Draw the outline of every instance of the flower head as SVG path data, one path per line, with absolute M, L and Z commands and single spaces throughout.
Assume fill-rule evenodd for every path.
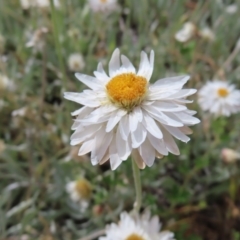
M 80 180 L 69 182 L 66 186 L 66 190 L 70 196 L 71 200 L 80 204 L 81 206 L 81 210 L 84 211 L 88 206 L 90 197 L 91 197 L 92 192 L 92 188 L 89 182 L 85 179 L 78 179 Z
M 90 8 L 91 8 L 93 12 L 102 12 L 109 13 L 116 10 L 118 6 L 117 4 L 117 0 L 89 0 L 89 2 Z
M 71 144 L 74 145 L 82 144 L 78 154 L 81 155 L 91 152 L 91 161 L 93 165 L 101 164 L 110 159 L 111 167 L 114 170 L 131 154 L 140 168 L 153 165 L 156 156 L 161 157 L 169 152 L 178 155 L 179 150 L 172 136 L 184 142 L 188 142 L 191 139 L 185 135 L 192 133 L 188 126 L 199 123 L 198 119 L 194 117 L 195 111 L 187 110 L 186 103 L 192 102 L 186 99 L 186 97 L 195 93 L 196 89 L 182 89 L 183 85 L 189 80 L 189 76 L 184 76 L 161 79 L 152 84 L 149 83 L 153 71 L 154 57 L 154 52 L 151 50 L 150 60 L 145 52 L 141 52 L 141 60 L 138 72 L 128 58 L 120 53 L 119 49 L 116 48 L 109 63 L 109 77 L 105 72 L 100 62 L 97 69 L 94 73 L 95 77 L 88 76 L 77 72 L 76 77 L 82 82 L 90 88 L 90 90 L 85 90 L 81 93 L 65 93 L 65 98 L 76 102 L 85 106 L 72 113 L 72 115 L 77 117 L 72 127 L 75 132 L 71 138 Z
M 221 115 L 225 116 L 229 116 L 232 114 L 240 111 L 240 91 L 235 89 L 235 85 L 231 85 L 227 82 L 219 81 L 212 81 L 214 82 L 209 82 L 200 89 L 198 95 L 198 101 L 201 107 L 204 111 L 208 111 L 216 116 L 220 116 Z
M 172 232 L 166 231 L 160 231 L 161 227 L 161 225 L 157 216 L 150 218 L 150 213 L 146 212 L 141 216 L 138 215 L 134 217 L 130 216 L 128 213 L 124 212 L 120 215 L 120 222 L 117 224 L 113 223 L 106 228 L 106 236 L 98 238 L 100 239 L 98 240 L 111 240 L 115 239 L 122 240 L 174 240 L 174 235 Z
M 76 71 L 74 72 L 80 71 L 85 67 L 85 63 L 82 55 L 78 53 L 73 53 L 75 54 L 71 54 L 68 59 L 68 66 L 71 71 Z
M 178 31 L 175 35 L 175 39 L 180 42 L 186 42 L 192 38 L 196 30 L 196 26 L 191 22 L 186 22 L 183 26 L 183 28 Z

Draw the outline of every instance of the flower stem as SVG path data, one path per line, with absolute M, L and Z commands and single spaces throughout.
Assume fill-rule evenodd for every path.
M 59 23 L 58 14 L 55 8 L 54 1 L 52 0 L 50 0 L 51 6 L 51 12 L 52 16 L 51 16 L 53 27 L 53 31 L 56 48 L 57 55 L 59 63 L 59 67 L 61 68 L 62 74 L 61 78 L 64 91 L 66 90 L 67 79 L 65 71 L 63 58 L 62 53 L 61 44 L 59 40 Z
M 134 209 L 136 212 L 140 212 L 139 211 L 141 207 L 142 201 L 142 189 L 140 175 L 140 171 L 133 157 L 132 160 L 132 167 L 134 179 L 136 195 L 136 202 L 134 204 Z

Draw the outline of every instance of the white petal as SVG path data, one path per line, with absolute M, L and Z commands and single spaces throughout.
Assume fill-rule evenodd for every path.
M 132 111 L 129 115 L 129 127 L 131 132 L 135 131 L 137 127 L 138 123 L 138 115 L 137 113 L 133 111 L 133 113 Z
M 145 164 L 138 150 L 137 149 L 133 149 L 132 152 L 132 157 L 133 159 L 136 163 L 140 169 L 144 169 L 146 165 Z
M 160 88 L 166 88 L 177 89 L 181 89 L 186 82 L 190 79 L 190 76 L 177 76 L 175 77 L 170 77 L 161 79 L 157 81 L 152 85 L 151 84 L 151 88 L 159 87 Z
M 125 55 L 121 55 L 121 60 L 124 68 L 126 68 L 129 72 L 136 73 L 136 69 L 135 68 L 131 62 Z
M 116 134 L 116 141 L 117 149 L 119 157 L 123 160 L 126 160 L 129 156 L 131 153 L 132 147 L 131 149 L 130 143 L 129 136 L 127 140 L 123 140 L 120 132 L 120 128 L 118 126 Z
M 101 161 L 105 154 L 109 146 L 110 145 L 113 138 L 113 133 L 106 133 L 103 126 L 103 128 L 98 131 L 95 136 L 95 144 L 93 147 L 92 153 L 91 156 L 91 161 L 95 163 L 99 163 Z
M 101 103 L 97 100 L 99 99 L 93 99 L 87 98 L 85 94 L 83 93 L 77 93 L 69 92 L 65 92 L 64 94 L 64 98 L 78 103 L 84 105 L 85 105 L 92 108 L 92 107 L 96 107 L 100 106 Z
M 120 121 L 119 124 L 119 128 L 121 135 L 124 140 L 127 140 L 128 136 L 130 132 L 129 116 L 127 113 Z
M 184 134 L 177 128 L 172 127 L 170 126 L 162 125 L 168 132 L 176 138 L 182 141 L 187 143 L 190 139 L 189 137 L 188 137 Z
M 160 111 L 158 111 L 158 108 L 150 105 L 151 106 L 143 106 L 143 107 L 149 114 L 151 116 L 158 121 L 166 125 L 174 126 L 175 127 L 180 127 L 184 125 L 182 123 L 175 120 L 169 117 L 165 114 Z
M 141 76 L 147 79 L 148 80 L 150 80 L 152 73 L 153 69 L 149 62 L 147 54 L 143 51 L 141 53 L 141 58 L 139 68 L 137 75 Z
M 200 120 L 198 118 L 191 116 L 184 112 L 180 112 L 178 113 L 173 113 L 177 118 L 181 120 L 181 122 L 182 122 L 187 125 L 194 125 L 200 123 Z
M 150 65 L 152 68 L 153 70 L 154 66 L 154 55 L 155 55 L 153 50 L 151 50 L 150 55 Z M 150 75 L 150 77 L 151 77 L 151 76 Z
M 67 183 L 66 188 L 66 190 L 69 194 L 70 193 L 75 189 L 76 183 L 75 181 L 70 181 L 72 182 Z
M 84 117 L 90 113 L 93 109 L 85 106 L 71 113 L 72 116 L 74 116 L 78 115 L 78 118 L 83 117 Z
M 166 98 L 171 99 L 183 98 L 191 95 L 195 93 L 196 93 L 197 90 L 195 89 L 183 89 L 179 91 L 179 92 L 169 96 L 169 97 Z
M 187 108 L 186 106 L 177 104 L 173 102 L 155 101 L 152 106 L 156 106 L 159 110 L 159 111 L 170 112 L 177 112 L 186 110 Z
M 162 139 L 158 139 L 153 136 L 149 133 L 148 132 L 147 136 L 149 140 L 152 145 L 157 151 L 159 153 L 163 155 L 168 155 L 168 152 L 164 143 Z
M 126 115 L 127 112 L 123 110 L 119 109 L 121 110 L 119 110 L 115 113 L 113 113 L 109 119 L 109 120 L 106 127 L 106 132 L 109 132 L 113 130 L 113 129 L 123 116 Z
M 114 141 L 113 140 L 109 148 L 109 153 L 110 161 L 111 169 L 114 170 L 122 163 L 122 161 L 119 156 L 117 151 L 116 142 Z
M 100 165 L 104 164 L 105 162 L 109 160 L 109 150 L 108 148 L 105 154 L 101 160 L 99 162 Z
M 120 66 L 120 51 L 117 47 L 117 49 L 115 49 L 110 60 L 109 65 L 109 73 L 110 77 L 113 77 L 114 73 L 118 70 L 119 70 Z
M 143 123 L 148 132 L 149 132 L 154 136 L 159 139 L 162 139 L 163 137 L 162 133 L 160 129 L 157 125 L 154 119 L 150 117 L 147 113 L 144 113 L 144 118 Z
M 96 78 L 104 84 L 106 84 L 110 79 L 106 74 L 98 72 L 99 71 L 94 71 L 94 74 Z
M 142 122 L 143 116 L 143 115 L 142 111 L 140 107 L 135 107 L 133 111 L 134 111 L 134 113 L 136 116 L 139 122 Z
M 93 136 L 96 132 L 97 131 L 102 127 L 100 124 L 96 124 L 92 126 L 85 127 L 84 130 L 80 129 L 79 131 L 76 131 L 72 134 L 71 139 L 71 145 L 76 145 L 84 141 Z
M 76 78 L 90 88 L 94 90 L 99 90 L 97 89 L 102 88 L 102 86 L 98 80 L 94 77 L 86 75 L 80 73 L 76 73 L 75 76 Z
M 139 152 L 143 160 L 147 166 L 151 167 L 153 165 L 155 158 L 155 150 L 151 144 L 150 143 L 148 139 L 146 137 L 146 139 L 143 143 L 139 148 Z
M 176 155 L 179 155 L 180 153 L 178 147 L 175 142 L 172 136 L 163 128 L 162 129 L 162 130 L 164 137 L 163 139 L 165 144 L 168 151 Z
M 137 148 L 145 141 L 147 133 L 146 129 L 143 127 L 141 123 L 139 123 L 137 129 L 133 132 L 131 133 L 132 145 L 133 148 Z
M 185 134 L 187 135 L 192 134 L 193 131 L 188 127 L 186 126 L 182 126 L 184 127 L 179 127 L 179 130 Z
M 85 141 L 82 145 L 78 153 L 79 156 L 85 155 L 87 153 L 91 151 L 92 151 L 92 149 L 94 145 L 94 139 L 90 139 L 92 140 Z

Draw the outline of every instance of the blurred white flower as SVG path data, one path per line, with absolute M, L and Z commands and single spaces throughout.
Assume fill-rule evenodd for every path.
M 82 55 L 78 53 L 74 53 L 70 55 L 68 59 L 68 66 L 70 70 L 76 72 L 80 71 L 85 67 L 85 63 Z
M 238 11 L 238 7 L 237 4 L 232 4 L 228 6 L 227 6 L 225 10 L 227 13 L 232 14 L 236 13 Z
M 14 110 L 12 113 L 12 116 L 15 117 L 19 116 L 20 117 L 24 117 L 26 115 L 27 109 L 26 107 L 22 107 L 22 108 Z
M 7 76 L 0 73 L 0 91 L 7 90 L 14 91 L 15 89 L 15 85 L 12 80 L 10 80 Z
M 185 24 L 184 22 L 183 28 L 180 30 L 175 34 L 175 39 L 180 42 L 186 42 L 191 39 L 194 35 L 196 30 L 196 26 L 191 22 L 186 22 Z
M 214 41 L 215 39 L 215 35 L 214 33 L 210 28 L 206 27 L 204 28 L 199 31 L 200 36 L 204 39 L 205 39 L 209 41 Z
M 45 39 L 47 32 L 48 34 L 48 29 L 46 27 L 42 27 L 36 30 L 35 31 L 32 35 L 30 41 L 29 40 L 26 44 L 26 47 L 30 47 L 34 48 L 35 51 L 42 51 L 45 45 Z
M 87 180 L 82 178 L 76 181 L 74 181 L 67 183 L 66 187 L 66 191 L 67 191 L 72 201 L 73 201 L 80 204 L 81 210 L 82 212 L 85 211 L 89 204 L 89 200 L 91 196 L 92 192 L 92 188 L 90 184 Z
M 31 6 L 31 0 L 20 0 L 20 2 L 22 9 L 26 10 L 30 8 Z
M 233 163 L 237 161 L 238 160 L 240 160 L 240 153 L 239 153 L 236 151 L 232 149 L 227 148 L 223 148 L 225 149 L 222 149 L 221 154 L 221 156 L 224 162 L 227 163 Z
M 168 231 L 160 231 L 161 229 L 161 224 L 157 216 L 155 216 L 151 218 L 149 212 L 145 212 L 142 216 L 137 215 L 133 217 L 124 211 L 120 216 L 120 220 L 118 224 L 113 223 L 107 226 L 106 229 L 106 236 L 103 236 L 98 239 L 101 240 L 111 240 L 115 239 L 122 240 L 174 240 L 174 235 L 172 232 Z
M 20 0 L 21 7 L 25 10 L 26 10 L 32 7 L 46 8 L 50 8 L 51 4 L 50 6 L 50 0 Z M 60 8 L 61 5 L 60 4 L 59 0 L 54 0 L 53 2 L 55 7 Z
M 186 100 L 186 97 L 195 93 L 196 89 L 182 89 L 183 85 L 189 80 L 189 76 L 184 76 L 161 79 L 152 84 L 149 83 L 154 67 L 154 53 L 152 50 L 149 59 L 146 53 L 142 51 L 139 70 L 137 71 L 128 58 L 120 53 L 118 48 L 113 53 L 109 65 L 109 77 L 105 72 L 100 62 L 97 69 L 94 73 L 95 77 L 77 73 L 76 77 L 82 82 L 90 88 L 90 90 L 84 90 L 83 93 L 77 93 L 67 92 L 64 94 L 66 99 L 76 102 L 84 106 L 71 114 L 78 117 L 72 127 L 75 132 L 71 138 L 71 145 L 83 144 L 80 149 L 78 155 L 84 155 L 91 151 L 91 161 L 93 165 L 101 164 L 110 159 L 111 169 L 115 169 L 132 154 L 133 158 L 136 162 L 139 168 L 145 168 L 145 166 L 152 166 L 156 157 L 162 157 L 170 152 L 176 155 L 180 155 L 179 150 L 172 136 L 184 142 L 188 142 L 190 138 L 186 136 L 192 132 L 188 126 L 201 122 L 193 116 L 196 112 L 187 109 L 186 104 L 193 101 Z
M 240 111 L 240 91 L 235 89 L 235 86 L 230 84 L 227 82 L 216 80 L 217 81 L 208 82 L 199 90 L 198 97 L 198 102 L 204 111 L 208 111 L 216 116 L 220 116 L 221 115 L 225 116 L 229 116 L 232 114 Z
M 88 0 L 90 8 L 92 9 L 92 11 L 96 12 L 100 12 L 109 13 L 115 11 L 118 7 L 117 0 Z

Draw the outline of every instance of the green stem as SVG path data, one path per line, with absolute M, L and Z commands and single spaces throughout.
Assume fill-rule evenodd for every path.
M 140 171 L 134 159 L 132 157 L 132 167 L 134 179 L 136 195 L 136 202 L 134 204 L 134 210 L 137 212 L 139 212 L 140 209 L 142 204 L 142 189 L 140 175 Z
M 62 84 L 65 91 L 66 89 L 66 85 L 67 81 L 64 65 L 64 61 L 63 61 L 61 45 L 59 39 L 59 27 L 58 22 L 59 22 L 57 18 L 57 12 L 55 8 L 54 1 L 52 0 L 50 0 L 51 6 L 51 13 L 52 17 L 51 17 L 53 25 L 53 30 L 55 43 L 56 47 L 57 55 L 59 62 L 59 67 L 61 68 L 62 74 Z

